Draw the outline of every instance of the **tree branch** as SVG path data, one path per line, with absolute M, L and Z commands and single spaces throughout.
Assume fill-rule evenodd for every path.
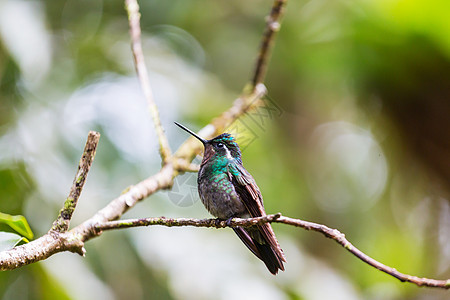
M 58 232 L 64 232 L 68 230 L 72 216 L 77 204 L 79 198 L 87 177 L 89 171 L 95 156 L 97 146 L 100 138 L 100 134 L 94 131 L 90 131 L 88 135 L 87 141 L 85 145 L 84 151 L 79 163 L 77 172 L 74 178 L 72 186 L 68 196 L 65 201 L 63 208 L 61 209 L 57 218 L 54 222 L 52 226 L 51 230 Z
M 450 279 L 444 280 L 439 280 L 426 278 L 422 278 L 401 273 L 395 269 L 381 263 L 365 254 L 350 243 L 339 230 L 330 228 L 324 225 L 292 218 L 286 217 L 279 214 L 268 215 L 261 217 L 251 218 L 245 219 L 235 218 L 230 221 L 216 219 L 170 218 L 163 217 L 134 219 L 107 222 L 95 226 L 95 229 L 99 235 L 103 231 L 117 229 L 146 226 L 159 225 L 170 227 L 184 226 L 205 227 L 220 228 L 241 226 L 246 227 L 264 223 L 280 223 L 318 232 L 335 241 L 358 258 L 369 265 L 385 273 L 398 279 L 403 282 L 409 282 L 419 286 L 434 287 L 448 289 L 450 288 Z
M 10 270 L 45 259 L 58 252 L 67 251 L 75 252 L 84 255 L 85 251 L 83 243 L 81 239 L 67 231 L 69 227 L 72 216 L 75 209 L 89 171 L 94 159 L 100 136 L 99 132 L 90 131 L 85 146 L 69 195 L 66 199 L 64 205 L 48 233 L 37 239 L 28 243 L 0 253 L 0 270 Z
M 149 82 L 149 78 L 144 58 L 142 47 L 141 38 L 140 17 L 139 6 L 136 0 L 125 0 L 125 8 L 128 14 L 131 39 L 131 47 L 134 59 L 136 71 L 145 97 L 147 101 L 148 106 L 155 128 L 158 137 L 159 145 L 160 155 L 164 163 L 168 163 L 171 157 L 171 152 L 169 144 L 160 120 L 159 112 L 154 100 L 152 89 Z
M 26 244 L 18 246 L 9 250 L 0 252 L 0 271 L 10 270 L 43 260 L 59 252 L 68 251 L 74 252 L 84 256 L 85 252 L 82 241 L 69 232 L 58 232 L 50 230 L 49 232 L 41 237 Z
M 266 20 L 266 26 L 263 35 L 258 56 L 255 67 L 254 73 L 252 79 L 252 87 L 255 88 L 259 84 L 264 82 L 265 77 L 267 68 L 267 64 L 270 57 L 270 51 L 276 34 L 279 30 L 281 26 L 280 20 L 283 14 L 284 10 L 287 0 L 275 0 L 272 7 L 270 14 Z

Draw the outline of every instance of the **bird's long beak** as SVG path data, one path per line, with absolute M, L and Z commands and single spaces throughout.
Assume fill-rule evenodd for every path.
M 205 145 L 208 141 L 202 138 L 192 131 L 186 127 L 180 124 L 181 123 L 173 122 L 182 129 L 186 131 L 195 137 L 199 140 Z

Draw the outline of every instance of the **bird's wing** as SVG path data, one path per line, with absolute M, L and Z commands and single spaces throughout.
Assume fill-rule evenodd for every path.
M 254 179 L 248 171 L 242 166 L 238 164 L 230 164 L 229 169 L 229 175 L 233 182 L 236 190 L 248 211 L 252 217 L 258 217 L 266 215 L 264 208 L 262 197 L 261 193 Z M 284 254 L 279 245 L 272 228 L 269 223 L 265 223 L 257 226 L 261 235 L 252 234 L 252 238 L 262 239 L 258 241 L 262 244 L 269 244 L 274 251 L 276 252 L 278 257 L 283 261 L 285 261 Z
M 230 170 L 232 175 L 232 179 L 236 181 L 235 187 L 238 187 L 237 192 L 238 192 L 252 217 L 266 216 L 265 212 L 261 193 L 254 179 L 248 171 L 243 167 L 239 165 L 235 164 L 230 166 Z

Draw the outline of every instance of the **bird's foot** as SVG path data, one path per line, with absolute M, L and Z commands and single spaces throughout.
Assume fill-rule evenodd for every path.
M 216 219 L 215 220 L 215 226 L 218 228 L 223 228 L 224 226 L 222 224 L 223 219 L 218 218 Z
M 231 227 L 231 222 L 233 218 L 234 217 L 231 217 L 226 220 L 226 225 L 229 227 Z

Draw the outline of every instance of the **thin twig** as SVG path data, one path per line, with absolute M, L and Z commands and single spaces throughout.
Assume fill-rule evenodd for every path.
M 68 196 L 65 201 L 63 208 L 61 209 L 57 218 L 52 225 L 51 230 L 59 232 L 64 232 L 68 230 L 73 213 L 75 209 L 89 171 L 94 159 L 96 151 L 97 146 L 99 142 L 100 137 L 99 133 L 94 131 L 90 131 L 88 136 L 82 156 L 79 163 L 77 172 L 73 181 L 73 183 Z
M 160 154 L 163 161 L 163 163 L 168 163 L 171 157 L 171 150 L 161 122 L 158 109 L 155 103 L 151 86 L 143 54 L 141 38 L 140 17 L 139 6 L 136 0 L 125 0 L 125 7 L 128 15 L 131 39 L 131 47 L 134 59 L 136 71 L 145 97 L 147 101 L 148 106 L 155 128 L 158 137 Z
M 287 0 L 275 0 L 272 7 L 270 14 L 266 20 L 266 25 L 261 42 L 258 56 L 255 67 L 254 73 L 252 79 L 252 84 L 253 90 L 259 83 L 263 83 L 266 75 L 268 61 L 270 57 L 270 51 L 276 34 L 279 30 L 281 26 L 280 19 L 282 17 Z
M 439 280 L 426 278 L 422 278 L 405 274 L 400 272 L 395 269 L 381 263 L 365 254 L 350 243 L 339 230 L 330 228 L 324 225 L 292 218 L 284 217 L 279 213 L 277 214 L 254 218 L 244 219 L 235 218 L 230 221 L 214 219 L 172 218 L 161 217 L 112 221 L 97 225 L 95 229 L 100 235 L 101 231 L 125 228 L 158 225 L 171 227 L 182 226 L 207 227 L 219 228 L 240 226 L 245 227 L 253 226 L 257 224 L 268 223 L 280 223 L 303 228 L 307 230 L 311 230 L 322 233 L 326 237 L 334 240 L 355 256 L 367 264 L 396 278 L 403 282 L 409 282 L 421 286 L 450 289 L 450 279 L 444 280 Z

